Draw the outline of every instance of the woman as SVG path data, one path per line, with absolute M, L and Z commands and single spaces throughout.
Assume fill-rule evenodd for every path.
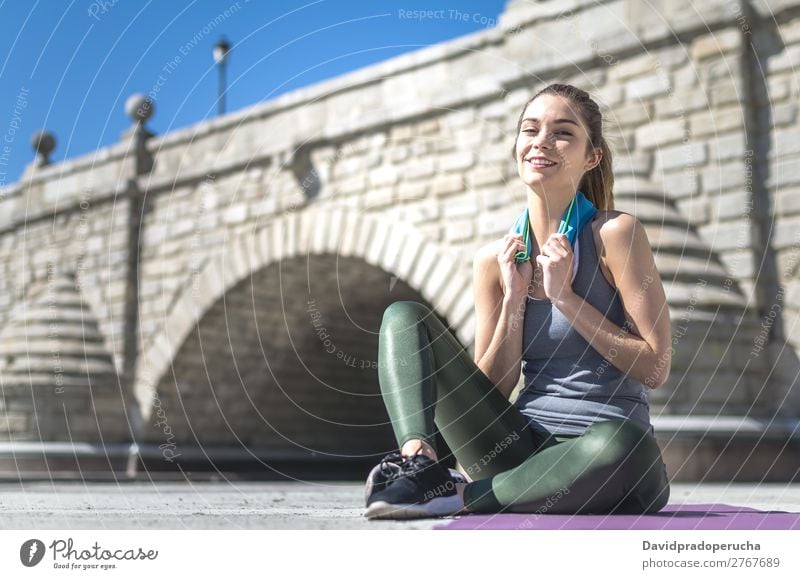
M 650 513 L 666 505 L 670 492 L 665 467 L 651 426 L 644 386 L 655 389 L 666 381 L 671 358 L 670 320 L 665 296 L 644 229 L 633 215 L 613 210 L 611 154 L 602 133 L 602 116 L 596 103 L 583 90 L 556 83 L 537 93 L 525 106 L 518 121 L 513 153 L 520 177 L 528 189 L 524 228 L 480 249 L 474 261 L 476 328 L 474 361 L 430 310 L 415 302 L 396 302 L 387 307 L 379 335 L 379 381 L 400 450 L 385 457 L 367 477 L 367 518 L 401 518 L 504 511 L 550 513 Z M 470 480 L 439 464 L 435 436 L 437 428 Z M 512 405 L 508 399 L 523 371 L 526 386 Z M 586 223 L 575 220 L 576 200 Z

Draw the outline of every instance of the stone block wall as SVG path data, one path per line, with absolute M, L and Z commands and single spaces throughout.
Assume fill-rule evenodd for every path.
M 118 194 L 116 185 L 101 179 L 119 165 L 101 163 L 95 171 L 75 160 L 66 166 L 44 170 L 32 181 L 5 190 L 3 224 L 0 239 L 0 368 L 4 396 L 0 407 L 7 417 L 0 438 L 7 440 L 127 440 L 130 435 L 129 419 L 120 389 L 119 373 L 123 372 L 124 346 L 128 330 L 125 317 L 129 247 L 128 230 L 129 204 L 125 195 Z M 57 168 L 66 175 L 60 188 Z M 95 182 L 104 189 L 93 189 Z M 47 210 L 58 206 L 56 213 Z

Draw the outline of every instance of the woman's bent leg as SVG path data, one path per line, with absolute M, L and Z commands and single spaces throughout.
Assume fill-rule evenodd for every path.
M 412 438 L 424 440 L 435 449 L 435 433 L 437 428 L 467 473 L 473 480 L 488 477 L 518 465 L 548 441 L 527 427 L 527 420 L 497 389 L 452 334 L 429 308 L 417 302 L 399 301 L 390 305 L 384 313 L 379 340 L 379 379 L 381 389 L 399 447 Z
M 630 421 L 607 421 L 593 424 L 580 436 L 569 439 L 539 451 L 518 466 L 488 479 L 477 481 L 467 486 L 464 493 L 464 501 L 469 510 L 479 512 L 496 512 L 500 511 L 574 514 L 585 513 L 639 513 L 656 512 L 666 505 L 669 495 L 669 486 L 659 448 L 653 436 L 637 424 Z
M 658 446 L 652 435 L 631 421 L 610 421 L 593 424 L 580 436 L 557 443 L 529 428 L 526 419 L 496 388 L 447 329 L 429 309 L 416 302 L 397 302 L 387 307 L 381 328 L 379 350 L 379 381 L 399 447 L 412 438 L 425 440 L 435 449 L 436 427 L 473 481 L 464 488 L 464 503 L 470 511 L 491 512 L 498 511 L 568 513 L 638 513 L 659 511 L 669 499 L 669 486 Z

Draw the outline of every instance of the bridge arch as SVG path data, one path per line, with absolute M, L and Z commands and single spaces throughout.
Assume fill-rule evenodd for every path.
M 244 444 L 265 447 L 280 445 L 281 438 L 306 453 L 332 452 L 344 437 L 350 440 L 347 453 L 369 453 L 375 448 L 364 435 L 373 425 L 385 434 L 388 428 L 377 388 L 376 346 L 380 315 L 389 302 L 413 298 L 427 303 L 448 323 L 465 346 L 472 344 L 473 312 L 470 270 L 410 225 L 343 209 L 311 209 L 287 213 L 252 233 L 229 241 L 183 288 L 166 315 L 161 329 L 140 354 L 135 391 L 144 419 L 146 441 L 159 442 L 168 437 L 153 424 L 160 423 L 186 444 Z M 216 436 L 200 433 L 190 424 L 193 412 L 219 414 Z M 280 383 L 299 373 L 314 386 L 314 393 L 293 398 Z M 308 437 L 299 423 L 304 420 L 320 420 L 325 433 Z M 254 381 L 273 384 L 272 394 L 256 394 L 246 386 Z M 275 423 L 266 420 L 262 408 L 280 408 L 284 419 Z M 338 413 L 333 407 L 354 407 Z M 209 351 L 208 340 L 216 350 Z

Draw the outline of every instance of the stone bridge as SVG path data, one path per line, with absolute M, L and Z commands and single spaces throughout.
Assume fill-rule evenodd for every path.
M 648 394 L 665 459 L 676 478 L 786 480 L 796 475 L 800 329 L 797 325 L 800 125 L 795 64 L 800 64 L 800 2 L 706 2 L 701 9 L 689 2 L 571 2 L 510 0 L 498 26 L 389 60 L 168 135 L 152 135 L 145 126 L 153 108 L 132 97 L 127 108 L 134 124 L 115 145 L 63 163 L 32 162 L 19 182 L 0 189 L 0 360 L 2 454 L 18 468 L 86 442 L 91 453 L 137 443 L 127 452 L 170 464 L 186 457 L 236 456 L 268 461 L 282 459 L 373 460 L 394 443 L 377 386 L 377 334 L 386 305 L 409 298 L 430 304 L 471 353 L 474 330 L 471 267 L 476 248 L 505 234 L 526 201 L 510 155 L 517 114 L 536 89 L 555 81 L 574 83 L 594 94 L 602 106 L 615 158 L 615 207 L 635 215 L 646 227 L 668 297 L 675 347 L 669 383 Z

